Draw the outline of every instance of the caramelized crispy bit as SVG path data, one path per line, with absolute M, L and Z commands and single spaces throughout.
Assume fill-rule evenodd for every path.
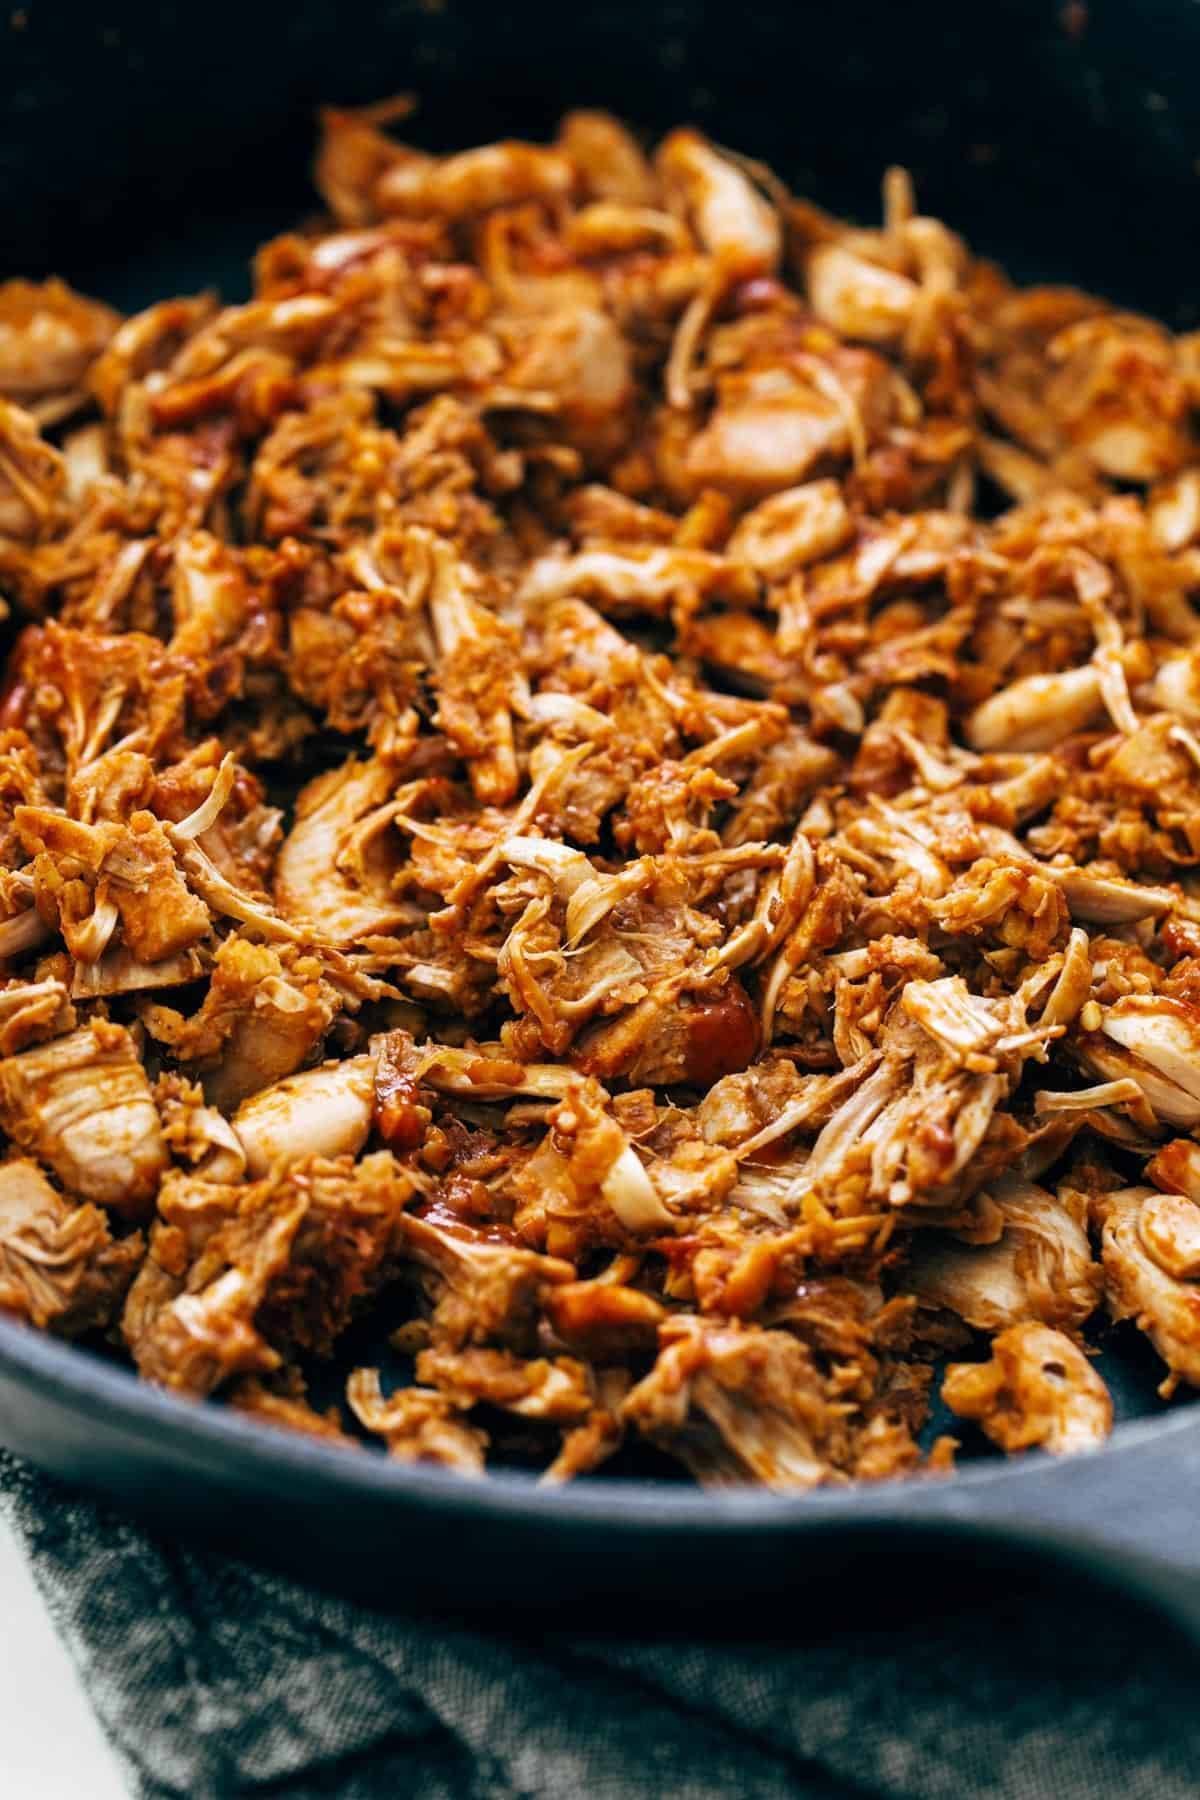
M 1029 1321 L 1078 1327 L 1092 1314 L 1100 1298 L 1101 1272 L 1091 1256 L 1081 1195 L 1065 1190 L 1060 1197 L 1011 1176 L 990 1189 L 994 1242 L 961 1242 L 939 1234 L 937 1243 L 917 1238 L 905 1283 L 924 1306 L 947 1308 L 978 1329 L 995 1331 Z
M 808 1347 L 787 1332 L 680 1316 L 662 1329 L 660 1354 L 652 1372 L 630 1392 L 622 1408 L 623 1416 L 660 1447 L 679 1457 L 705 1485 L 727 1485 L 751 1478 L 773 1487 L 802 1489 L 844 1481 L 856 1471 L 864 1440 L 876 1435 L 853 1404 L 848 1405 L 838 1380 L 822 1376 Z M 901 1427 L 891 1468 L 911 1467 L 916 1460 L 915 1448 Z
M 377 1369 L 355 1369 L 347 1382 L 347 1400 L 356 1417 L 368 1431 L 384 1439 L 389 1455 L 404 1461 L 431 1463 L 466 1474 L 481 1473 L 488 1441 L 485 1433 L 465 1423 L 462 1406 L 441 1392 L 414 1386 L 398 1390 L 385 1400 Z
M 1112 1425 L 1112 1403 L 1104 1382 L 1075 1342 L 1061 1332 L 1035 1323 L 1008 1327 L 993 1340 L 991 1361 L 983 1364 L 955 1364 L 947 1368 L 942 1391 L 944 1400 L 958 1416 L 975 1420 L 992 1440 L 1007 1453 L 1039 1446 L 1059 1456 L 1097 1448 L 1108 1436 Z
M 161 1177 L 167 1168 L 167 1155 L 150 1087 L 129 1031 L 99 1019 L 94 1024 L 0 1061 L 0 1123 L 17 1144 L 47 1164 L 73 1193 L 104 1204 L 120 1213 L 142 1218 L 149 1209 Z
M 251 1184 L 229 1186 L 174 1172 L 164 1180 L 146 1261 L 129 1294 L 123 1320 L 124 1337 L 141 1373 L 148 1379 L 191 1395 L 209 1394 L 235 1374 L 270 1374 L 299 1349 L 326 1354 L 354 1315 L 396 1272 L 403 1208 L 411 1194 L 411 1183 L 386 1152 L 361 1160 L 312 1158 Z
M 232 1407 L 258 1421 L 336 1443 L 342 1447 L 357 1448 L 357 1441 L 343 1430 L 336 1406 L 320 1413 L 307 1401 L 304 1380 L 296 1368 L 288 1368 L 271 1380 L 248 1375 L 231 1390 L 228 1401 Z
M 1191 1274 L 1200 1208 L 1180 1195 L 1180 1204 L 1164 1205 L 1164 1196 L 1151 1189 L 1128 1189 L 1105 1196 L 1103 1207 L 1103 1258 L 1108 1308 L 1115 1319 L 1132 1318 L 1153 1344 L 1170 1371 L 1163 1388 L 1169 1392 L 1179 1379 L 1200 1387 L 1200 1287 Z
M 145 1002 L 140 1013 L 149 1032 L 167 1047 L 179 1062 L 204 1070 L 204 1087 L 211 1101 L 224 1110 L 296 1070 L 315 1049 L 340 1007 L 340 997 L 330 987 L 316 958 L 302 958 L 236 935 L 227 938 L 215 957 L 210 984 L 199 1011 L 189 1018 L 162 1004 Z
M 26 1160 L 0 1164 L 0 1308 L 39 1327 L 70 1337 L 110 1324 L 140 1263 L 145 1244 L 139 1232 L 114 1242 L 105 1214 L 93 1204 L 75 1206 L 54 1189 L 36 1166 Z

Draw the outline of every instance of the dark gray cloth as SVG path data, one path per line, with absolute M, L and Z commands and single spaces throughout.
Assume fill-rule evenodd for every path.
M 0 1454 L 0 1505 L 25 1544 L 41 1589 L 137 1797 L 157 1800 L 256 1795 L 288 1800 L 643 1800 L 780 1800 L 797 1795 L 818 1800 L 1194 1800 L 1200 1789 L 1197 1667 L 1179 1641 L 1146 1614 L 1097 1591 L 999 1588 L 983 1608 L 977 1598 L 898 1623 L 851 1625 L 814 1637 L 802 1586 L 780 1594 L 774 1629 L 797 1625 L 791 1643 L 588 1639 L 567 1619 L 562 1630 L 519 1638 L 378 1614 L 223 1558 L 170 1545 Z

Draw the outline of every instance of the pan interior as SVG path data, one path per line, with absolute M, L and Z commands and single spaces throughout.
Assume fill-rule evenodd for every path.
M 311 210 L 302 152 L 288 179 L 273 172 L 237 206 L 199 207 L 134 247 L 125 229 L 107 235 L 82 233 L 78 253 L 55 258 L 55 269 L 79 288 L 131 312 L 165 295 L 215 288 L 226 302 L 244 299 L 250 291 L 249 265 L 255 246 Z M 1093 282 L 1125 301 L 1149 306 L 1179 322 L 1186 320 L 1187 304 L 1176 296 L 1200 290 L 1184 281 L 1167 292 L 1161 263 L 1149 273 L 1128 256 L 1103 267 L 1094 254 L 1053 256 L 1043 204 L 1025 215 L 1033 230 L 1023 238 L 1018 220 L 994 192 L 984 209 L 985 235 L 981 247 L 1023 278 Z M 1161 1418 L 1167 1408 L 1156 1392 L 1164 1370 L 1143 1337 L 1129 1325 L 1102 1332 L 1098 1366 L 1112 1394 L 1118 1429 L 1129 1420 Z M 336 1362 L 310 1370 L 314 1403 L 325 1406 L 341 1395 L 348 1370 L 364 1363 L 381 1365 L 386 1385 L 406 1379 L 406 1367 L 387 1346 L 386 1333 L 399 1320 L 383 1318 L 347 1333 Z M 875 124 L 853 176 L 833 180 L 831 192 L 819 184 L 821 159 L 802 150 L 778 168 L 784 179 L 819 199 L 865 213 L 874 208 L 861 177 L 862 165 L 877 170 L 886 159 L 886 134 Z M 957 190 L 938 163 L 955 149 L 944 121 L 905 127 L 910 143 L 925 132 L 930 186 L 947 194 L 949 223 L 973 236 L 971 211 L 955 213 L 953 200 L 966 204 L 968 187 Z M 682 1479 L 675 1465 L 651 1450 L 639 1447 L 623 1450 L 597 1479 L 611 1475 L 664 1483 Z M 955 1419 L 936 1401 L 924 1437 L 949 1432 L 960 1439 L 964 1462 L 996 1455 L 977 1431 Z M 432 143 L 475 140 L 512 126 L 509 118 L 475 118 L 468 130 L 451 129 L 434 113 L 431 128 L 412 133 Z M 989 193 L 989 146 L 984 127 L 969 152 Z M 533 1466 L 531 1455 L 516 1437 L 500 1460 L 514 1467 Z M 552 116 L 543 105 L 534 122 L 549 125 Z M 1072 229 L 1087 238 L 1087 220 Z M 705 113 L 707 101 L 690 109 L 696 116 Z M 228 192 L 228 179 L 214 191 Z

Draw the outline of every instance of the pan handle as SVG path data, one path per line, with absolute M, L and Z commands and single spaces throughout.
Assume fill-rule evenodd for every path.
M 1042 1457 L 1016 1480 L 948 1481 L 930 1501 L 926 1516 L 932 1524 L 978 1533 L 1070 1563 L 1084 1572 L 1127 1589 L 1166 1611 L 1196 1644 L 1200 1646 L 1200 1408 L 1188 1409 L 1175 1418 L 1126 1426 L 1107 1450 L 1062 1461 Z

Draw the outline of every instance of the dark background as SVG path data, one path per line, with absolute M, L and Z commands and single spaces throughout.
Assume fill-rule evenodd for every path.
M 608 105 L 650 133 L 687 119 L 772 164 L 795 189 L 868 222 L 877 218 L 879 174 L 890 160 L 913 168 L 920 201 L 1020 274 L 1087 285 L 1182 324 L 1200 321 L 1200 87 L 1195 78 L 1200 10 L 1191 0 L 940 0 L 709 5 L 657 0 L 608 0 L 601 6 L 454 0 L 292 0 L 208 0 L 208 4 L 75 4 L 68 0 L 31 0 L 0 15 L 0 274 L 58 272 L 127 306 L 216 279 L 231 298 L 245 290 L 245 262 L 255 243 L 313 208 L 306 176 L 320 102 L 362 102 L 410 88 L 422 103 L 406 132 L 429 148 L 461 147 L 503 134 L 545 135 L 568 106 Z

